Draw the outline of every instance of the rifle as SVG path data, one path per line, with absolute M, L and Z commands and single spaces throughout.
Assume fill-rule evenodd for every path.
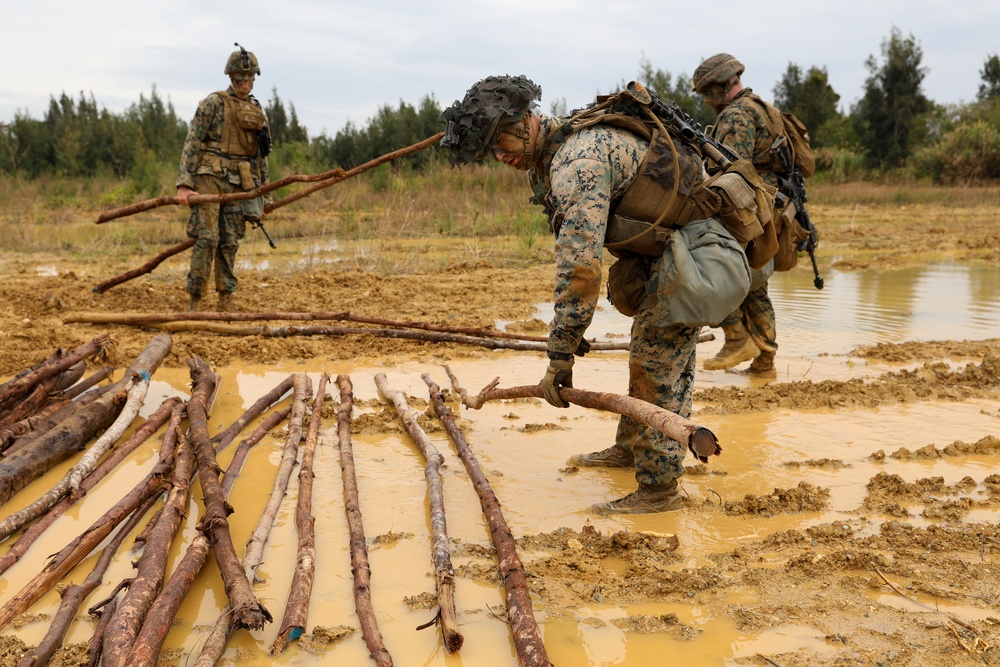
M 785 175 L 778 175 L 779 194 L 791 200 L 796 207 L 795 219 L 808 233 L 807 238 L 800 243 L 797 250 L 807 252 L 810 258 L 814 273 L 814 286 L 818 289 L 823 289 L 824 281 L 819 272 L 815 252 L 818 245 L 818 231 L 813 223 L 805 206 L 807 199 L 803 174 L 794 164 L 785 136 L 779 136 L 771 146 L 770 152 L 778 157 Z
M 267 240 L 269 244 L 272 249 L 276 249 L 276 245 L 270 236 L 265 228 L 261 219 L 247 218 L 252 228 L 260 230 L 263 234 Z

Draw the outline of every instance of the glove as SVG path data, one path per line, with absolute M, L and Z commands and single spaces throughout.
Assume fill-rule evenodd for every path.
M 577 348 L 574 352 L 574 355 L 582 357 L 591 350 L 591 344 L 586 338 L 582 338 Z
M 561 398 L 558 391 L 559 387 L 572 387 L 572 369 L 574 361 L 571 356 L 568 360 L 554 359 L 550 360 L 545 375 L 540 383 L 545 400 L 552 406 L 562 408 L 568 408 L 569 404 Z

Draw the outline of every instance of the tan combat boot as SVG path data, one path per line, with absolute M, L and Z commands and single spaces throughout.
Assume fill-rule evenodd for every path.
M 201 310 L 202 302 L 202 297 L 199 295 L 191 295 L 190 302 L 188 310 L 190 312 L 196 312 Z
M 776 376 L 776 371 L 774 363 L 775 353 L 770 351 L 762 350 L 758 356 L 754 359 L 749 368 L 749 374 L 765 376 Z
M 732 325 L 724 326 L 725 343 L 716 356 L 705 361 L 703 366 L 704 370 L 721 370 L 733 367 L 743 362 L 757 357 L 760 353 L 759 349 L 750 337 L 741 321 Z
M 677 481 L 673 480 L 665 484 L 652 485 L 640 484 L 637 490 L 617 500 L 593 505 L 593 509 L 597 512 L 604 515 L 619 513 L 620 514 L 639 514 L 664 512 L 679 509 L 682 503 L 682 499 Z
M 218 312 L 237 312 L 238 310 L 233 301 L 231 292 L 219 292 L 219 299 L 217 308 Z
M 568 465 L 583 467 L 604 467 L 629 468 L 634 465 L 634 457 L 628 449 L 616 444 L 603 450 L 586 454 L 577 454 L 573 456 L 567 461 Z

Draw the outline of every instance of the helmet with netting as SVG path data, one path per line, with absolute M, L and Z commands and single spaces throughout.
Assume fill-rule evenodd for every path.
M 241 73 L 261 75 L 258 61 L 256 57 L 253 53 L 248 51 L 237 43 L 239 50 L 232 52 L 228 58 L 226 64 L 224 74 L 228 75 Z
M 692 90 L 701 93 L 708 86 L 714 83 L 719 84 L 726 84 L 732 77 L 741 75 L 746 68 L 741 62 L 731 55 L 726 53 L 719 53 L 707 59 L 696 68 L 691 80 Z
M 449 152 L 449 159 L 453 166 L 482 160 L 496 141 L 502 129 L 523 119 L 541 97 L 541 88 L 523 75 L 515 76 L 489 76 L 472 86 L 461 101 L 456 101 L 440 114 L 439 121 L 446 123 L 445 135 L 440 144 Z

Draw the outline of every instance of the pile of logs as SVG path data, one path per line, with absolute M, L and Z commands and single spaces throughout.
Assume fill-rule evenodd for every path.
M 0 630 L 33 606 L 77 565 L 99 549 L 100 557 L 84 582 L 64 587 L 61 602 L 44 639 L 17 664 L 45 666 L 57 651 L 80 608 L 102 584 L 106 571 L 128 535 L 140 525 L 134 576 L 117 583 L 103 600 L 92 602 L 87 611 L 98 620 L 90 644 L 90 665 L 156 665 L 174 616 L 210 556 L 215 557 L 229 601 L 192 664 L 204 667 L 218 663 L 234 630 L 260 630 L 274 617 L 254 594 L 252 583 L 295 466 L 299 469 L 296 523 L 298 546 L 296 566 L 278 634 L 268 652 L 276 657 L 305 632 L 315 568 L 315 529 L 311 503 L 314 453 L 320 436 L 320 420 L 330 378 L 322 372 L 314 395 L 310 378 L 301 372 L 289 376 L 256 402 L 227 429 L 210 435 L 207 422 L 220 379 L 203 359 L 188 358 L 191 381 L 190 398 L 169 397 L 126 437 L 122 436 L 136 421 L 152 376 L 172 347 L 169 333 L 157 334 L 117 381 L 111 382 L 114 345 L 106 333 L 71 352 L 56 351 L 47 360 L 0 385 L 0 505 L 63 461 L 80 454 L 77 461 L 52 488 L 23 509 L 0 521 L 0 541 L 21 532 L 0 558 L 0 575 L 19 560 L 35 540 L 56 520 L 154 434 L 161 433 L 158 459 L 149 473 L 104 514 L 52 556 L 34 577 L 0 607 Z M 508 618 L 520 666 L 550 666 L 533 612 L 524 570 L 496 498 L 455 421 L 438 384 L 424 374 L 433 407 L 464 464 L 486 515 L 505 589 Z M 405 397 L 380 372 L 374 379 L 383 397 L 394 405 L 402 424 L 424 457 L 429 499 L 432 551 L 439 612 L 425 627 L 437 623 L 446 652 L 459 652 L 464 641 L 458 625 L 443 492 L 439 470 L 442 457 L 419 424 Z M 336 432 L 339 447 L 358 621 L 372 658 L 379 667 L 394 664 L 380 634 L 370 595 L 370 572 L 351 442 L 352 382 L 340 374 Z M 287 420 L 285 441 L 273 491 L 241 559 L 233 544 L 227 517 L 232 510 L 227 501 L 250 449 Z M 701 458 L 720 451 L 712 433 L 658 407 L 621 396 L 565 388 L 563 398 L 576 404 L 627 414 L 683 442 Z M 167 555 L 182 526 L 195 478 L 204 500 L 196 536 L 189 541 L 179 562 L 168 573 Z M 495 382 L 475 397 L 469 397 L 448 368 L 455 392 L 465 406 L 478 409 L 488 400 L 541 395 L 538 386 L 498 389 Z M 240 441 L 227 468 L 223 471 L 216 457 L 259 417 L 261 422 Z M 100 368 L 85 378 L 87 366 Z

